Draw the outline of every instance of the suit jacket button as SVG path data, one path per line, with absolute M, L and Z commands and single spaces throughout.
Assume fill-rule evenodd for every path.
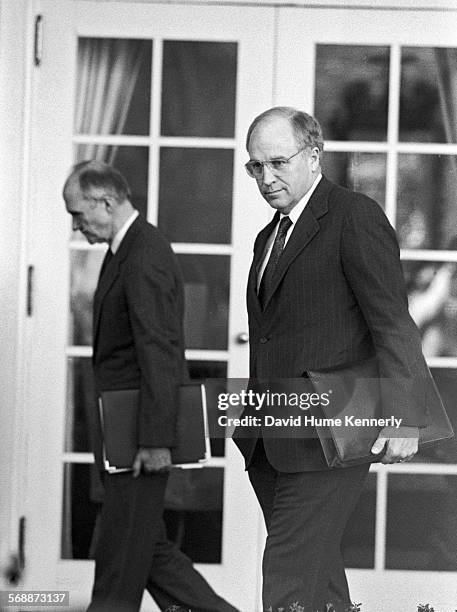
M 260 343 L 264 344 L 268 342 L 268 338 L 266 337 L 261 337 L 260 339 Z

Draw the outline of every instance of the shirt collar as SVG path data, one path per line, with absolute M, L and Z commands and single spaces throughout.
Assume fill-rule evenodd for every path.
M 295 224 L 303 211 L 322 177 L 322 173 L 319 173 L 313 183 L 311 187 L 301 200 L 296 204 L 288 215 L 280 214 L 280 219 L 287 215 L 294 225 Z
M 114 255 L 119 248 L 120 245 L 128 230 L 138 216 L 139 214 L 137 210 L 135 210 L 115 235 L 111 243 L 110 249 Z

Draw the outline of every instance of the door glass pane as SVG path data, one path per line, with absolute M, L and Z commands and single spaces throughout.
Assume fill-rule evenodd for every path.
M 454 204 L 457 200 L 457 155 L 400 154 L 398 165 L 398 192 L 396 225 L 401 248 L 442 249 L 457 249 L 456 231 L 457 223 L 457 208 Z
M 187 363 L 190 376 L 193 381 L 199 381 L 203 382 L 208 378 L 219 378 L 226 379 L 227 373 L 227 363 L 220 361 L 209 361 L 189 360 Z
M 175 242 L 228 244 L 231 240 L 232 194 L 233 182 L 233 150 L 221 149 L 176 148 L 162 148 L 160 158 L 160 181 L 158 226 L 171 242 Z
M 447 262 L 403 261 L 403 268 L 408 291 L 410 312 L 422 334 L 423 351 L 426 357 L 457 357 L 457 263 Z
M 82 250 L 77 249 L 70 252 L 71 277 L 70 296 L 70 308 L 69 345 L 88 346 L 92 344 L 92 313 L 93 295 L 95 291 L 102 262 L 105 255 L 105 251 L 92 249 Z
M 457 514 L 455 510 L 457 503 L 457 477 L 453 475 L 416 475 L 390 474 L 388 478 L 389 485 L 388 492 L 386 546 L 386 568 L 429 571 L 457 571 Z
M 221 558 L 223 469 L 208 468 L 203 470 L 172 470 L 166 497 L 166 522 L 170 537 L 196 562 L 219 563 Z M 88 557 L 97 504 L 102 501 L 102 491 L 97 472 L 93 466 L 74 464 L 65 464 L 64 501 L 62 543 L 62 558 L 84 559 Z M 67 406 L 65 452 L 86 452 L 90 450 L 88 431 L 89 411 L 95 410 L 92 367 L 90 358 L 69 358 L 68 363 Z M 189 368 L 193 379 L 203 379 L 210 375 L 226 376 L 226 363 L 197 362 Z M 224 456 L 225 439 L 213 439 L 212 452 L 214 456 Z M 202 539 L 202 528 L 206 535 Z M 216 401 L 208 404 L 216 406 Z
M 207 468 L 203 467 L 198 469 L 175 469 L 171 471 L 165 498 L 165 511 L 164 516 L 167 529 L 168 537 L 178 545 L 181 550 L 195 562 L 206 563 L 221 563 L 222 543 L 222 520 L 224 468 Z
M 169 538 L 177 544 L 194 562 L 211 563 L 220 563 L 222 548 L 222 520 L 224 468 L 177 469 L 171 471 L 165 497 L 165 509 L 164 517 Z M 95 465 L 64 463 L 64 469 L 62 530 L 61 539 L 61 559 L 84 559 L 93 558 L 92 543 L 97 513 L 101 506 L 103 492 Z
M 229 294 L 230 290 L 230 258 L 226 256 L 200 255 L 177 255 L 183 273 L 186 305 L 184 321 L 186 348 L 191 349 L 202 349 L 227 350 Z
M 316 49 L 316 64 L 315 115 L 322 126 L 325 140 L 373 141 L 385 141 L 387 136 L 388 85 L 389 81 L 389 47 L 349 45 L 331 45 L 317 44 Z
M 132 195 L 132 203 L 140 212 L 143 216 L 147 217 L 148 183 L 148 175 L 149 151 L 148 147 L 128 146 L 114 146 L 102 144 L 81 144 L 77 146 L 76 157 L 76 162 L 93 159 L 99 160 L 112 165 L 121 172 L 126 179 L 130 187 Z
M 165 41 L 163 51 L 162 118 L 161 134 L 165 136 L 234 137 L 236 89 L 237 55 L 237 44 L 229 42 Z
M 369 473 L 367 481 L 356 506 L 347 524 L 342 542 L 342 547 L 345 566 L 352 568 L 374 568 L 375 540 L 376 498 L 376 483 L 377 481 L 375 473 Z
M 400 122 L 400 140 L 404 141 L 427 142 L 440 142 L 457 143 L 457 109 L 455 104 L 457 89 L 457 49 L 449 48 L 430 48 L 404 47 L 401 54 Z
M 386 155 L 382 154 L 351 152 L 325 152 L 323 159 L 323 165 L 324 171 L 327 177 L 336 183 L 350 189 L 364 193 L 374 199 L 380 206 L 385 207 L 386 165 Z
M 90 422 L 89 411 L 94 415 L 96 408 L 96 399 L 91 359 L 86 357 L 78 357 L 74 358 L 69 358 L 67 362 L 67 401 L 65 425 L 65 439 L 64 452 L 91 452 L 88 422 Z
M 64 470 L 61 547 L 61 559 L 84 559 L 93 558 L 91 548 L 92 537 L 97 513 L 100 507 L 100 482 L 94 466 L 89 464 L 78 464 L 64 463 Z
M 151 76 L 152 42 L 148 40 L 97 38 L 80 38 L 78 42 L 78 66 L 76 96 L 75 129 L 76 133 L 101 135 L 106 134 L 148 135 L 149 131 Z
M 192 360 L 187 362 L 190 376 L 193 381 L 203 382 L 207 379 L 222 379 L 223 384 L 227 375 L 227 362 L 203 361 Z M 207 397 L 208 417 L 209 431 L 216 431 L 217 418 L 219 415 L 217 409 L 217 390 L 214 384 L 206 386 Z M 217 438 L 213 437 L 210 441 L 211 445 L 211 452 L 213 457 L 221 457 L 225 456 L 225 438 Z

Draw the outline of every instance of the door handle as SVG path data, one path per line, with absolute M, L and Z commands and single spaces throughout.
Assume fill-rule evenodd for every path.
M 5 570 L 5 576 L 8 582 L 12 585 L 16 585 L 20 582 L 25 566 L 25 517 L 23 516 L 19 518 L 18 541 L 18 548 L 16 553 L 11 554 L 9 563 Z
M 245 344 L 249 342 L 249 336 L 247 332 L 240 332 L 236 337 L 236 342 L 239 344 Z

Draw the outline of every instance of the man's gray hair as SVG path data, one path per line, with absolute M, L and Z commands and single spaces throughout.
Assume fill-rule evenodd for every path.
M 120 172 L 112 166 L 96 160 L 81 161 L 73 167 L 71 172 L 65 183 L 63 191 L 64 197 L 69 187 L 76 182 L 83 195 L 86 196 L 92 187 L 104 189 L 112 197 L 120 203 L 131 198 L 131 190 L 126 180 Z
M 306 147 L 317 148 L 321 154 L 324 148 L 323 136 L 321 126 L 315 118 L 304 112 L 292 107 L 280 106 L 271 108 L 257 116 L 253 121 L 249 127 L 246 139 L 246 148 L 249 148 L 250 139 L 253 131 L 262 121 L 275 117 L 282 117 L 288 120 L 295 134 L 298 143 L 300 147 Z

